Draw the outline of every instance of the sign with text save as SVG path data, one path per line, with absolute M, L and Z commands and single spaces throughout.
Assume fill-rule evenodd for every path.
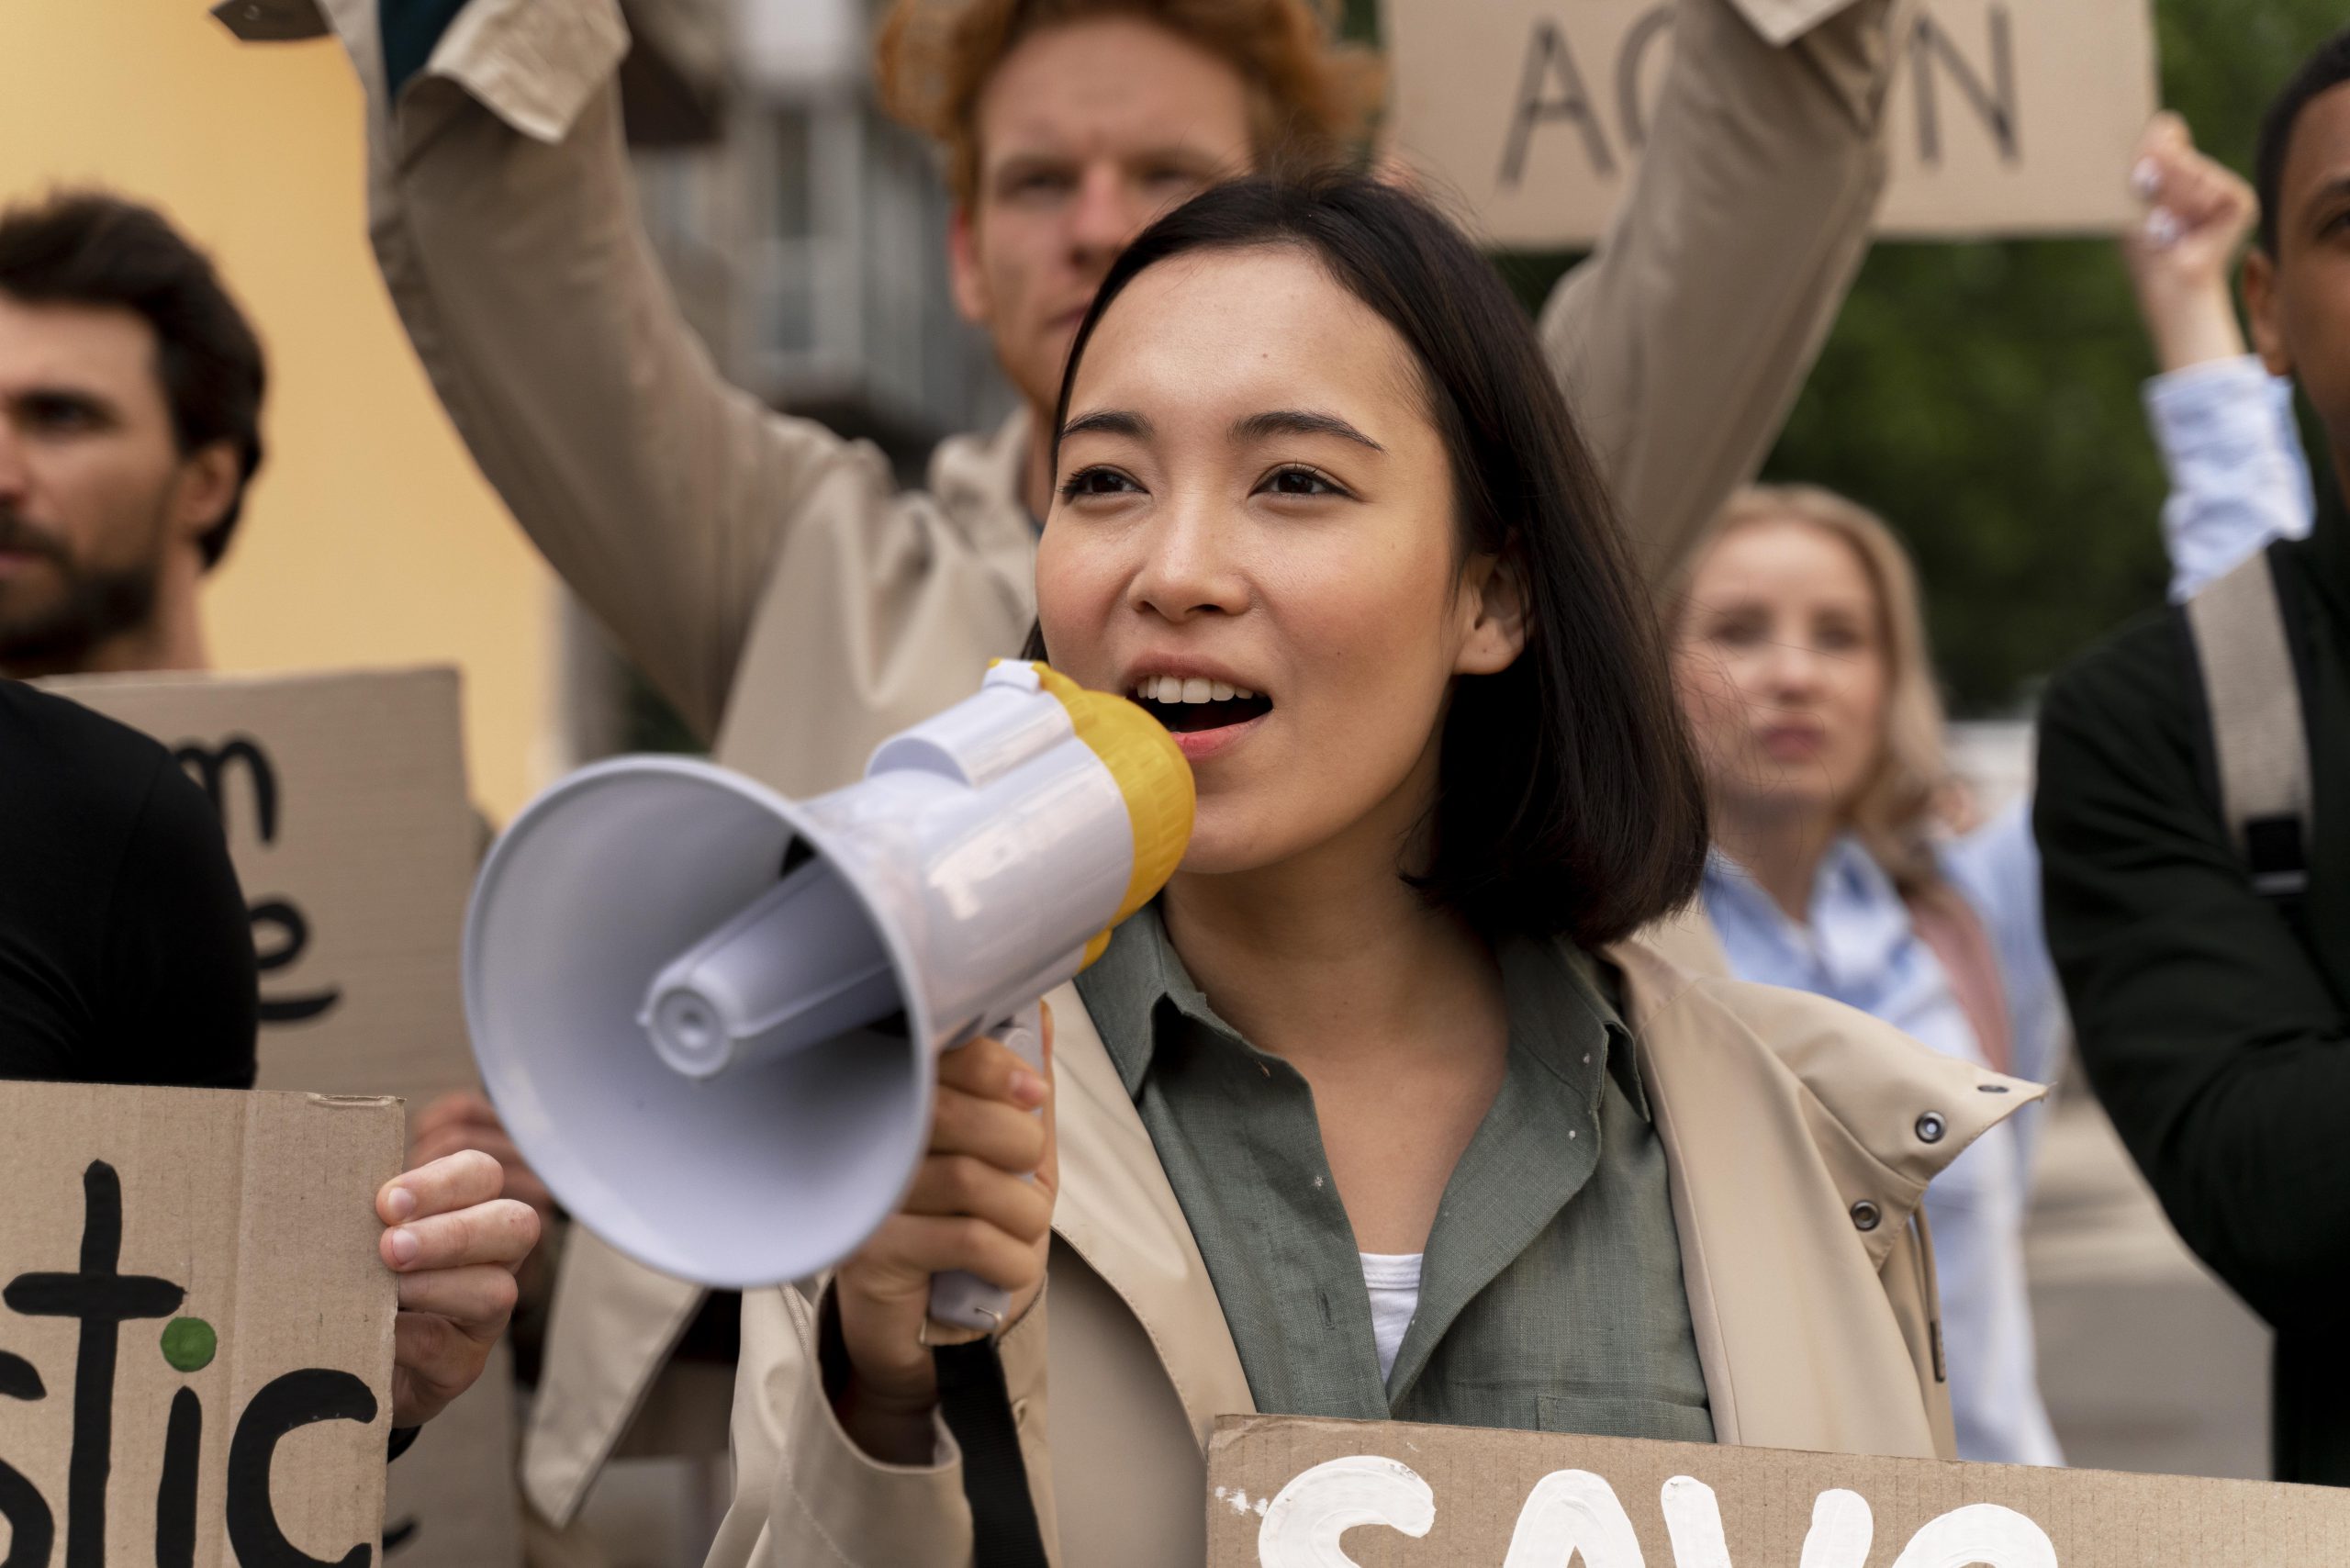
M 1863 1457 L 1403 1424 L 1221 1417 L 1209 1449 L 1208 1568 L 2235 1568 L 2350 1561 L 2350 1492 L 2324 1488 L 2056 1469 Z
M 1887 124 L 1892 172 L 1876 228 L 1886 238 L 1939 239 L 2116 232 L 2140 214 L 2126 184 L 2134 146 L 2156 106 L 2154 33 L 2149 0 L 1928 0 L 1906 8 L 1897 29 Z M 1673 50 L 1673 0 L 1382 0 L 1395 84 L 1396 140 L 1414 162 L 1464 202 L 1483 240 L 1512 246 L 1581 248 L 1595 242 L 1629 185 L 1654 116 Z
M 262 971 L 258 1084 L 263 1089 L 403 1096 L 413 1112 L 442 1092 L 477 1083 L 462 1010 L 460 968 L 463 917 L 482 834 L 468 800 L 456 671 L 425 668 L 239 677 L 153 675 L 60 678 L 45 685 L 162 741 L 216 804 L 248 903 Z M 477 1384 L 427 1427 L 392 1471 L 384 1546 L 389 1568 L 505 1568 L 520 1561 L 520 1534 L 513 1484 L 513 1387 L 502 1350 Z
M 383 1520 L 397 1282 L 379 1260 L 375 1190 L 398 1170 L 404 1139 L 400 1106 L 386 1099 L 39 1083 L 0 1084 L 0 1560 L 13 1565 L 156 1563 L 157 1568 L 294 1568 L 306 1563 L 370 1564 Z

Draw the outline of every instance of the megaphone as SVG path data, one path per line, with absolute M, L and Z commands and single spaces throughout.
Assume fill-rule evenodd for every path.
M 849 1257 L 898 1205 L 928 1144 L 936 1055 L 995 1029 L 1035 1060 L 1035 1001 L 1100 956 L 1113 926 L 1156 896 L 1185 852 L 1195 806 L 1191 770 L 1169 733 L 1132 701 L 1083 689 L 1040 663 L 998 663 L 975 696 L 882 743 L 860 783 L 801 802 L 722 767 L 677 757 L 626 757 L 585 767 L 532 801 L 495 846 L 477 880 L 464 933 L 464 985 L 472 1040 L 487 1088 L 520 1151 L 563 1204 L 599 1237 L 658 1271 L 738 1290 L 810 1277 Z M 968 1276 L 939 1276 L 932 1316 L 977 1329 L 1000 1326 L 1002 1295 Z

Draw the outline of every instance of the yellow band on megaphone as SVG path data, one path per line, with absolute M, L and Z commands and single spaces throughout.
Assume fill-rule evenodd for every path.
M 1111 926 L 1131 916 L 1157 895 L 1181 863 L 1192 830 L 1196 802 L 1194 780 L 1186 758 L 1169 733 L 1144 709 L 1125 698 L 1085 688 L 1039 661 L 1033 664 L 1044 689 L 1062 703 L 1078 736 L 1107 767 L 1125 799 L 1134 840 L 1133 873 Z M 1085 960 L 1088 965 L 1108 946 L 1108 929 L 1087 946 Z

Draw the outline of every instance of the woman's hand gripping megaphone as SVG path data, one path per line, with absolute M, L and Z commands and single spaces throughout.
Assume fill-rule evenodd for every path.
M 835 1273 L 831 1299 L 845 1362 L 833 1401 L 844 1428 L 866 1452 L 887 1462 L 928 1463 L 934 1451 L 933 1417 L 938 1403 L 937 1375 L 930 1347 L 951 1338 L 978 1338 L 976 1331 L 944 1326 L 931 1316 L 934 1276 L 968 1275 L 1009 1297 L 1004 1327 L 1017 1324 L 1042 1291 L 1058 1176 L 1052 1103 L 1051 1013 L 1041 1012 L 1042 1067 L 1032 1065 L 998 1037 L 980 1038 L 941 1056 L 928 1148 L 900 1210 Z

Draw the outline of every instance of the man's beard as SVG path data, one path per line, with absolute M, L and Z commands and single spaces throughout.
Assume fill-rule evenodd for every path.
M 68 673 L 87 667 L 96 648 L 118 634 L 146 624 L 152 617 L 158 593 L 160 561 L 152 557 L 127 567 L 97 568 L 80 564 L 61 542 L 26 523 L 14 509 L 0 503 L 0 553 L 20 553 L 47 558 L 57 570 L 62 589 L 54 599 L 39 606 L 11 606 L 9 585 L 0 581 L 0 672 L 28 676 Z

